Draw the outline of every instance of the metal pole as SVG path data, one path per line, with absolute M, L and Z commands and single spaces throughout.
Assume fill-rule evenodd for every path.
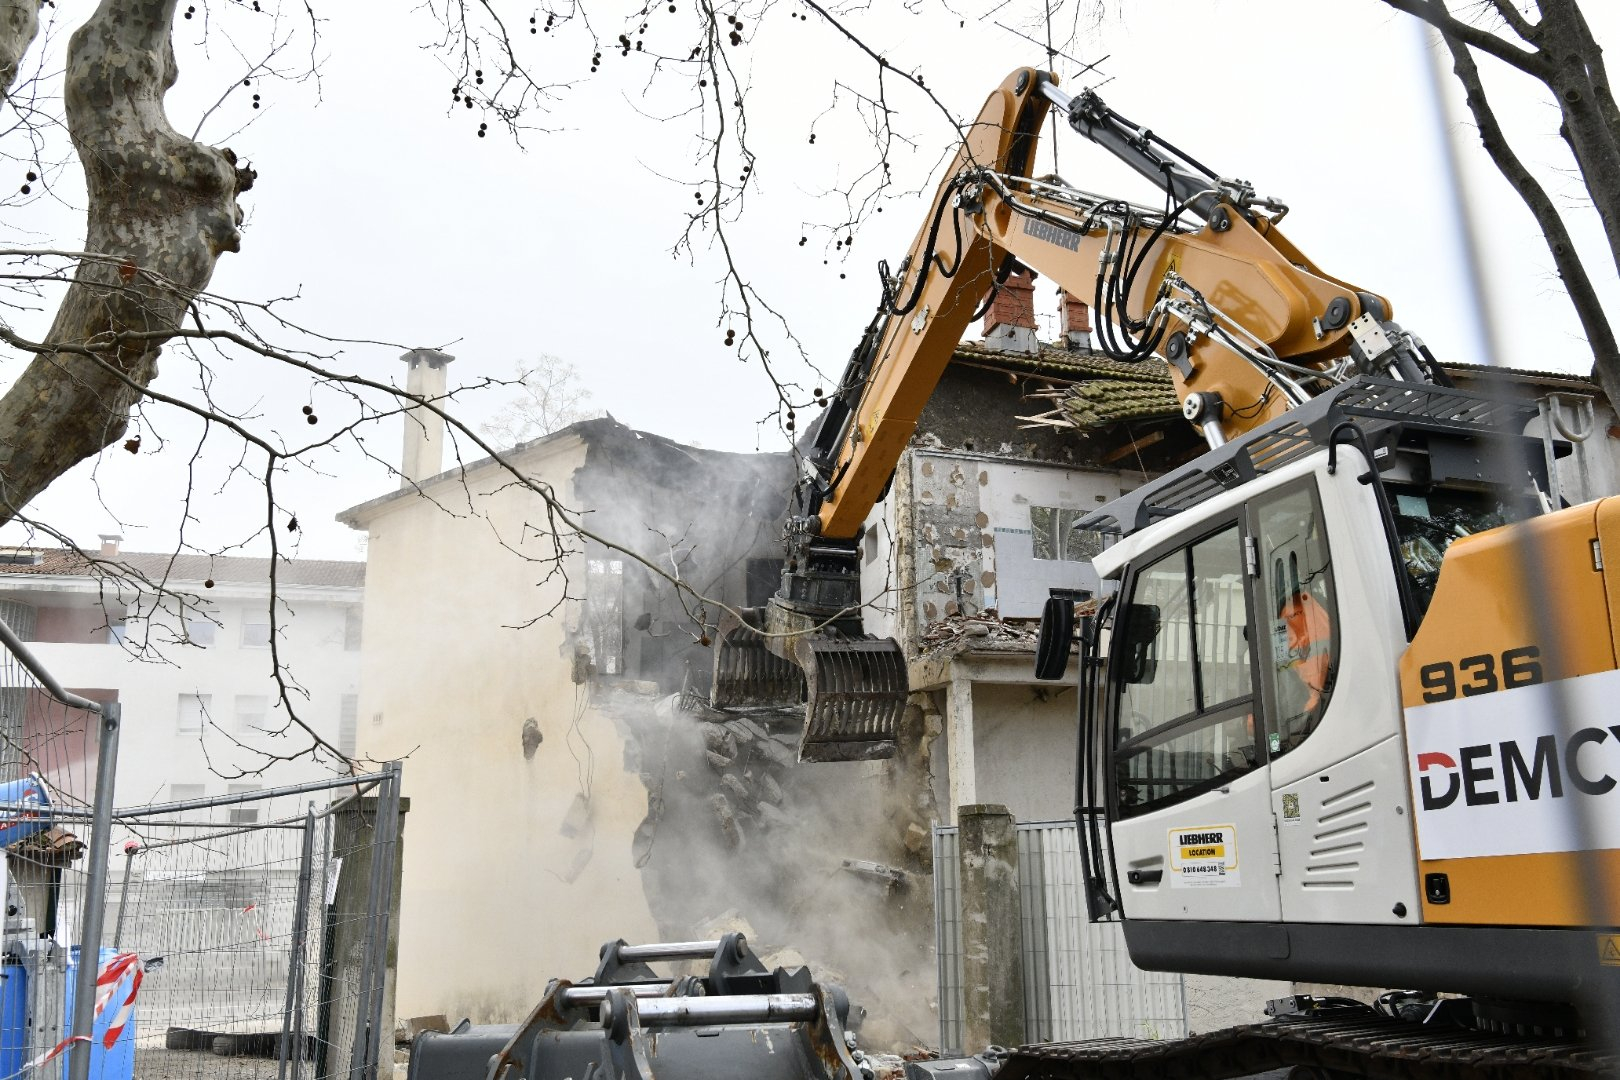
M 92 831 L 86 854 L 88 875 L 81 922 L 78 966 L 76 974 L 72 1034 L 76 1040 L 70 1048 L 69 1080 L 88 1080 L 90 1071 L 96 990 L 108 874 L 108 841 L 111 825 L 121 713 L 120 703 L 102 704 Z
M 127 905 L 127 895 L 134 856 L 142 850 L 137 841 L 130 840 L 125 844 L 124 851 L 126 862 L 121 884 L 119 908 L 112 945 L 116 949 L 120 946 Z
M 334 852 L 334 817 L 329 806 L 322 814 L 322 864 L 320 960 L 317 978 L 315 1080 L 329 1080 L 332 1045 L 332 1008 L 334 992 L 334 960 L 336 925 L 331 898 L 333 886 L 332 867 Z
M 382 871 L 373 933 L 376 961 L 373 977 L 375 983 L 371 1003 L 371 1021 L 365 1080 L 377 1080 L 383 1044 L 383 1008 L 386 998 L 387 962 L 395 861 L 398 853 L 399 809 L 402 766 L 397 760 L 385 766 L 389 777 L 382 798 L 382 818 L 379 823 Z
M 381 907 L 383 861 L 382 842 L 386 819 L 386 806 L 389 783 L 386 777 L 379 789 L 371 832 L 370 870 L 367 897 L 368 938 L 363 953 L 358 989 L 354 1029 L 347 1074 L 350 1080 L 367 1080 L 370 1071 L 366 1067 L 371 1039 L 369 1024 L 373 1011 L 373 986 L 376 968 L 380 960 L 374 931 L 377 914 Z
M 303 979 L 309 902 L 311 887 L 315 819 L 312 802 L 306 813 L 290 951 L 284 1019 L 278 1053 L 278 1080 L 286 1080 L 289 1057 L 293 1064 L 293 1080 L 299 1080 L 300 1066 L 304 1055 L 302 1018 L 304 990 Z

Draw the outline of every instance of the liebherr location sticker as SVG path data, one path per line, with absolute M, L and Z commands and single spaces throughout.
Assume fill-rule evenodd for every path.
M 1462 858 L 1620 848 L 1620 728 L 1613 705 L 1620 697 L 1620 671 L 1610 671 L 1411 707 L 1405 710 L 1410 773 L 1421 856 L 1426 859 Z
M 1236 829 L 1233 825 L 1174 827 L 1168 834 L 1170 879 L 1171 887 L 1235 887 L 1240 885 Z

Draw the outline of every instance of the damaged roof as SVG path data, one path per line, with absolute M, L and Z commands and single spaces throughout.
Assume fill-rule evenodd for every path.
M 954 362 L 1049 380 L 1055 386 L 1064 386 L 1057 395 L 1058 415 L 1048 415 L 1049 421 L 1065 422 L 1079 430 L 1093 430 L 1128 421 L 1150 421 L 1180 418 L 1181 412 L 1166 362 L 1155 357 L 1136 363 L 1118 362 L 1095 350 L 1042 343 L 1034 354 L 991 347 L 980 342 L 963 342 L 954 353 Z M 1564 391 L 1601 397 L 1601 389 L 1587 376 L 1568 373 L 1461 363 L 1444 363 L 1443 370 L 1461 382 L 1496 381 L 1515 383 L 1535 390 Z
M 954 353 L 954 362 L 1045 379 L 1062 390 L 1056 394 L 1057 415 L 1049 415 L 1047 419 L 1083 430 L 1103 428 L 1128 421 L 1169 420 L 1182 415 L 1165 361 L 1153 357 L 1133 364 L 1114 360 L 1099 351 L 1041 343 L 1035 353 L 1013 352 L 976 343 L 962 343 Z

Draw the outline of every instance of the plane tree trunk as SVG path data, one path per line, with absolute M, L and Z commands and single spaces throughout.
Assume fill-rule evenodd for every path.
M 0 524 L 9 519 L 60 474 L 123 437 L 131 409 L 156 374 L 159 351 L 210 279 L 220 253 L 239 250 L 237 194 L 251 187 L 255 173 L 238 163 L 231 150 L 201 145 L 175 132 L 164 113 L 163 98 L 178 76 L 170 36 L 177 0 L 103 0 L 71 38 L 65 74 L 65 105 L 70 135 L 86 175 L 89 224 L 81 258 L 40 351 L 0 401 Z M 6 11 L 0 36 L 11 35 L 14 21 Z M 0 64 L 11 43 L 0 40 Z

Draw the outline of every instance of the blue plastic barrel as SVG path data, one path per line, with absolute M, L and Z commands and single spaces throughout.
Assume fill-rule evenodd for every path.
M 94 1025 L 92 1041 L 92 1054 L 89 1074 L 90 1080 L 132 1080 L 134 1070 L 137 1003 L 118 1038 L 110 1049 L 103 1047 L 104 1038 L 128 991 L 130 975 L 124 980 Z M 77 971 L 80 949 L 75 945 L 68 950 L 64 1007 L 64 1032 L 71 1031 L 73 1016 Z M 61 1080 L 68 1080 L 71 1052 L 64 1052 L 57 1060 L 61 1065 Z M 104 966 L 119 954 L 117 949 L 105 947 L 100 950 L 100 965 Z
M 26 970 L 21 964 L 7 963 L 0 967 L 0 1078 L 16 1077 L 21 1072 L 27 1059 L 28 1043 L 28 1007 Z
M 51 804 L 43 781 L 37 774 L 31 773 L 25 777 L 0 785 L 0 807 L 15 807 L 11 809 L 0 809 L 0 847 L 4 847 L 49 828 L 52 823 L 50 810 Z

